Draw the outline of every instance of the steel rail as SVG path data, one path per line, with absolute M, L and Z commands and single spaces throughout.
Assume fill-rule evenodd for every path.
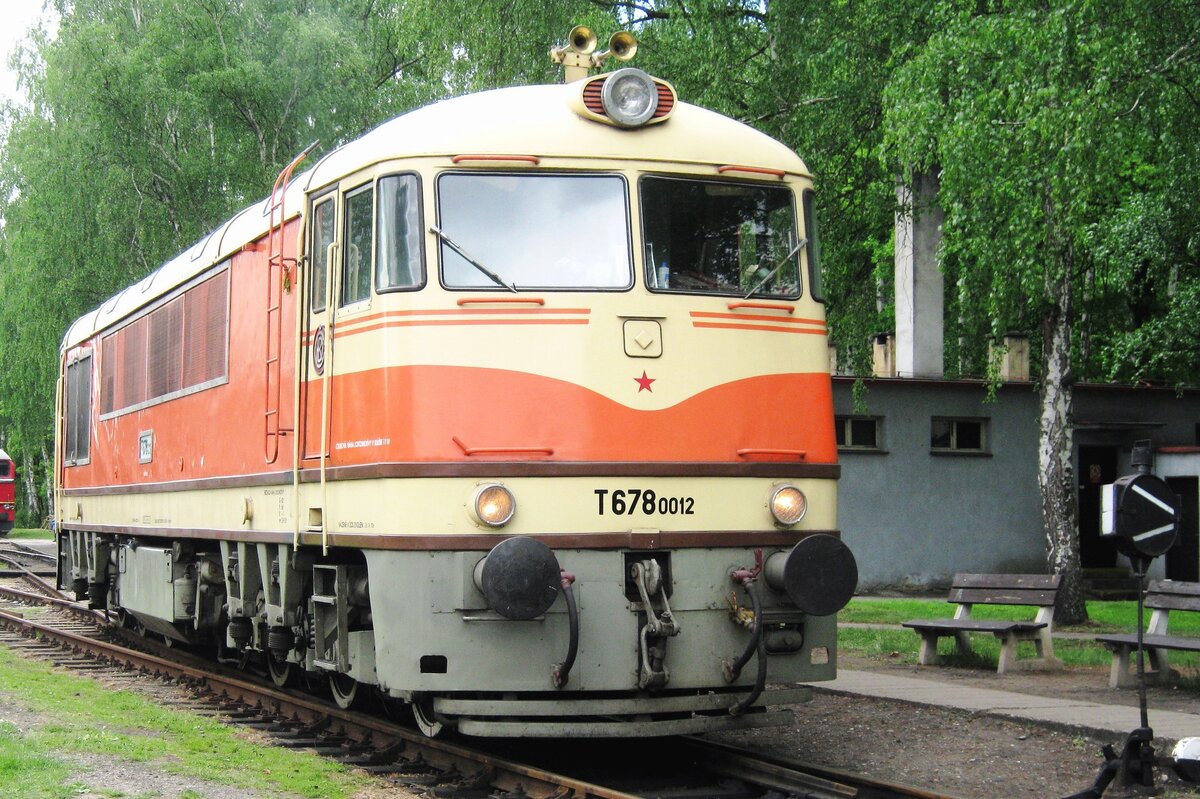
M 56 563 L 58 558 L 56 554 L 48 553 L 34 547 L 11 540 L 7 540 L 3 543 L 16 552 L 37 559 L 50 561 L 52 563 Z
M 57 629 L 0 609 L 0 625 L 38 634 L 71 648 L 150 673 L 190 681 L 230 700 L 292 718 L 374 748 L 419 753 L 422 762 L 439 770 L 486 776 L 491 786 L 520 795 L 521 791 L 535 799 L 639 799 L 636 795 L 611 789 L 480 752 L 457 744 L 431 739 L 384 720 L 340 709 L 309 698 L 165 659 L 157 656 Z
M 44 573 L 35 572 L 19 561 L 15 554 L 0 552 L 0 560 L 14 567 L 19 574 L 9 576 L 19 576 L 33 583 L 50 596 L 67 597 L 62 592 L 42 578 Z
M 956 799 L 956 797 L 912 786 L 889 782 L 835 768 L 815 765 L 797 760 L 744 749 L 732 745 L 688 736 L 681 740 L 684 749 L 692 753 L 703 768 L 757 784 L 785 791 L 810 790 L 803 796 L 837 797 L 841 796 L 880 799 Z
M 20 602 L 43 604 L 50 604 L 85 618 L 105 624 L 109 623 L 103 612 L 90 609 L 61 595 L 50 595 L 25 591 L 10 586 L 0 585 L 0 597 Z

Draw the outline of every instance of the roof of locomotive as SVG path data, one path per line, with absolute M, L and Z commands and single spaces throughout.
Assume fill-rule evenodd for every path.
M 10 456 L 0 447 L 0 461 L 11 461 Z
M 706 109 L 679 102 L 667 122 L 629 130 L 586 119 L 574 110 L 580 84 L 572 83 L 505 88 L 467 95 L 432 104 L 392 119 L 322 157 L 313 167 L 293 178 L 286 191 L 285 204 L 292 218 L 303 205 L 303 194 L 325 187 L 360 169 L 392 159 L 462 155 L 530 155 L 545 159 L 561 158 L 654 161 L 701 164 L 733 164 L 783 170 L 795 174 L 809 174 L 802 160 L 785 145 L 742 123 Z M 269 225 L 269 199 L 245 208 L 163 266 L 75 321 L 68 329 L 61 344 L 64 350 L 80 343 L 190 281 L 267 233 Z

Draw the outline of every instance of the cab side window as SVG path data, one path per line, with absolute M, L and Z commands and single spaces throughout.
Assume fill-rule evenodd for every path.
M 378 291 L 418 288 L 424 285 L 425 279 L 422 252 L 420 185 L 416 175 L 392 175 L 381 178 L 378 183 L 378 207 L 376 245 L 376 287 Z
M 366 300 L 370 297 L 374 239 L 373 213 L 374 209 L 374 186 L 368 186 L 347 195 L 345 203 L 344 253 L 343 257 L 340 306 L 346 306 Z
M 64 459 L 67 466 L 89 463 L 92 400 L 92 358 L 89 354 L 67 365 L 65 379 L 64 414 Z
M 329 265 L 329 248 L 334 239 L 335 207 L 332 199 L 327 199 L 314 208 L 313 235 L 311 303 L 311 310 L 315 312 L 323 311 L 326 307 L 327 278 Z

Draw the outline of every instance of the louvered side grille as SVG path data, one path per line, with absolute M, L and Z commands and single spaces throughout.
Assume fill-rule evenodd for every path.
M 667 84 L 655 80 L 658 93 L 658 106 L 652 118 L 658 118 L 665 117 L 673 111 L 676 100 L 675 94 Z
M 583 101 L 586 108 L 593 113 L 602 116 L 607 116 L 603 107 L 602 98 L 602 91 L 605 78 L 600 79 L 590 82 L 584 87 L 583 94 Z

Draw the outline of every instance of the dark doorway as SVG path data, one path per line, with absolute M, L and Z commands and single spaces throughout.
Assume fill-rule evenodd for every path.
M 1101 490 L 1104 485 L 1112 483 L 1117 477 L 1118 453 L 1116 447 L 1096 447 L 1080 446 L 1079 451 L 1079 519 L 1081 564 L 1083 568 L 1109 568 L 1117 565 L 1117 553 L 1116 544 L 1110 539 L 1100 537 L 1101 517 Z
M 1166 556 L 1166 572 L 1168 579 L 1184 581 L 1200 581 L 1200 520 L 1198 520 L 1198 504 L 1200 504 L 1200 478 L 1192 477 L 1173 477 L 1165 479 L 1168 485 L 1179 497 L 1181 502 L 1181 517 L 1178 540 Z

